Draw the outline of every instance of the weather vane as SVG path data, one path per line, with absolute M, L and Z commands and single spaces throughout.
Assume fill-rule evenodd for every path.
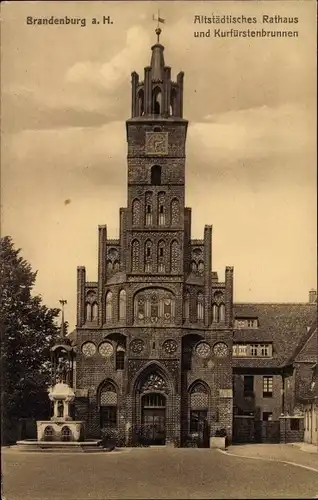
M 157 42 L 158 44 L 160 40 L 160 36 L 162 29 L 161 31 L 160 24 L 160 23 L 164 24 L 165 23 L 165 19 L 161 17 L 160 16 L 160 11 L 158 10 L 157 18 L 154 14 L 153 16 L 153 20 L 156 21 L 157 21 L 157 27 L 155 31 L 155 32 L 157 35 Z

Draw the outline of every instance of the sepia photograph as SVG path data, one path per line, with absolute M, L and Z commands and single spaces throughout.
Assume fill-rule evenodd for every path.
M 1 221 L 0 254 L 1 310 L 1 484 L 3 500 L 237 499 L 318 498 L 318 343 L 317 320 L 317 59 L 317 6 L 315 0 L 49 1 L 1 2 Z

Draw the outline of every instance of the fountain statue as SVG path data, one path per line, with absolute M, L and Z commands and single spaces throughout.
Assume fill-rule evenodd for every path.
M 76 450 L 80 449 L 85 450 L 94 449 L 98 447 L 100 440 L 89 440 L 85 439 L 85 422 L 74 420 L 72 416 L 73 412 L 72 404 L 75 398 L 75 393 L 73 388 L 74 380 L 74 363 L 76 354 L 75 349 L 70 340 L 65 334 L 64 321 L 64 306 L 67 300 L 60 300 L 62 307 L 62 316 L 60 333 L 57 342 L 50 350 L 51 356 L 51 386 L 48 391 L 48 396 L 53 405 L 53 414 L 50 420 L 42 421 L 37 421 L 37 440 L 25 440 L 17 442 L 18 447 L 25 450 L 48 449 L 59 449 L 67 447 Z

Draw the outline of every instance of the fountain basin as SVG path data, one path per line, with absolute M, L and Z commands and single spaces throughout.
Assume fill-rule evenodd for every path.
M 96 452 L 111 451 L 100 446 L 101 442 L 100 438 L 96 440 L 91 439 L 87 439 L 83 441 L 39 441 L 35 439 L 27 439 L 23 440 L 17 441 L 16 446 L 10 448 L 15 448 L 20 451 L 43 452 L 56 452 L 60 453 L 64 451 L 65 452 Z

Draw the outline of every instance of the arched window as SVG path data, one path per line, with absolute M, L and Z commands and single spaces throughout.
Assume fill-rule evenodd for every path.
M 197 296 L 197 319 L 198 321 L 202 321 L 204 318 L 204 297 L 202 293 L 200 291 Z
M 123 346 L 119 345 L 118 344 L 116 351 L 116 370 L 124 370 L 125 358 L 125 350 Z
M 225 306 L 224 304 L 220 304 L 219 309 L 219 322 L 224 322 L 225 320 Z
M 154 185 L 161 185 L 161 166 L 157 165 L 155 165 L 151 167 L 151 184 Z
M 137 240 L 133 240 L 132 245 L 132 271 L 139 271 L 140 253 L 140 248 L 139 241 Z
M 51 441 L 53 440 L 54 432 L 53 427 L 49 425 L 50 426 L 46 426 L 44 430 L 44 441 Z
M 145 221 L 146 225 L 151 225 L 152 223 L 152 193 L 150 192 L 146 192 L 145 197 Z
M 173 272 L 175 273 L 180 271 L 180 259 L 179 244 L 175 239 L 171 244 L 171 272 Z
M 126 292 L 125 290 L 121 290 L 119 296 L 119 319 L 121 320 L 125 320 L 126 316 Z
M 117 424 L 117 392 L 114 384 L 110 382 L 106 382 L 102 388 L 99 395 L 100 417 L 100 422 L 101 428 L 116 428 Z
M 158 87 L 157 87 L 153 90 L 152 95 L 152 114 L 159 115 L 161 112 L 162 102 L 161 89 Z
M 162 192 L 158 194 L 158 225 L 160 226 L 164 226 L 165 224 L 165 194 L 166 193 Z
M 110 321 L 112 320 L 113 312 L 113 297 L 111 292 L 109 290 L 106 295 L 106 321 Z
M 114 264 L 113 268 L 114 272 L 115 273 L 119 272 L 120 266 L 118 261 L 115 261 Z
M 184 300 L 184 319 L 185 321 L 189 321 L 190 317 L 190 296 L 189 292 L 186 292 Z
M 192 272 L 196 272 L 197 270 L 197 265 L 195 261 L 191 261 L 191 270 Z
M 112 272 L 113 268 L 113 264 L 112 264 L 111 260 L 107 260 L 106 268 L 107 270 L 107 274 L 113 273 Z
M 207 418 L 208 412 L 208 391 L 204 384 L 200 382 L 196 382 L 190 391 L 190 432 L 197 432 L 204 429 L 202 426 L 206 425 Z
M 95 321 L 98 319 L 98 306 L 96 302 L 92 304 L 92 320 Z
M 141 221 L 141 203 L 139 199 L 134 199 L 132 205 L 132 222 L 134 226 L 140 225 Z
M 61 432 L 61 441 L 71 441 L 72 438 L 72 434 L 70 428 L 67 426 L 63 426 Z
M 154 132 L 161 132 L 162 130 L 163 129 L 159 126 L 155 126 L 153 129 Z
M 145 272 L 151 272 L 152 268 L 153 257 L 152 252 L 152 244 L 151 240 L 147 240 L 145 243 L 145 247 L 144 258 L 145 259 L 144 268 Z
M 174 198 L 171 202 L 171 223 L 172 225 L 176 225 L 179 223 L 180 219 L 180 213 L 179 200 L 176 198 Z
M 86 321 L 89 322 L 92 320 L 92 308 L 90 303 L 86 303 L 85 310 Z
M 158 272 L 165 272 L 165 244 L 164 240 L 160 240 L 158 244 Z
M 144 93 L 143 89 L 140 89 L 137 96 L 138 98 L 138 115 L 141 116 L 144 114 Z
M 171 91 L 170 104 L 170 114 L 173 116 L 177 116 L 177 94 L 176 89 L 173 88 Z
M 213 304 L 212 309 L 212 321 L 215 322 L 219 322 L 219 310 L 217 305 L 215 304 Z

